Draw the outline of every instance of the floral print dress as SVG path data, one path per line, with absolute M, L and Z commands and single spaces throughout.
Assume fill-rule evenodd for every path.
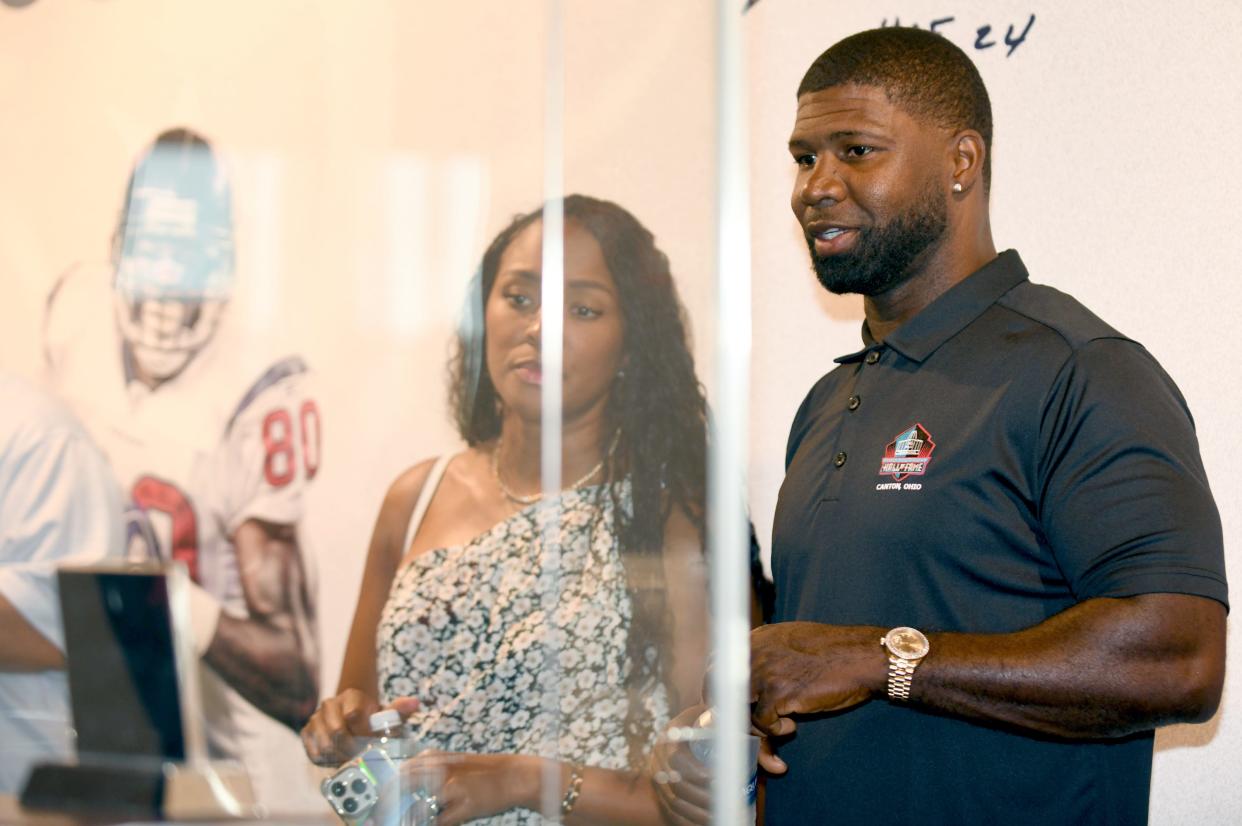
M 467 543 L 420 553 L 396 574 L 377 632 L 377 664 L 382 703 L 399 696 L 417 696 L 422 706 L 409 722 L 421 745 L 445 751 L 534 754 L 608 769 L 631 769 L 625 727 L 629 700 L 625 682 L 631 667 L 628 644 L 631 610 L 626 575 L 613 529 L 612 498 L 604 485 L 565 491 L 557 500 L 530 505 Z M 658 684 L 642 698 L 652 724 L 649 745 L 669 720 L 667 692 Z M 486 821 L 498 824 L 542 823 L 535 812 L 515 810 Z M 629 507 L 629 483 L 620 483 L 618 501 Z

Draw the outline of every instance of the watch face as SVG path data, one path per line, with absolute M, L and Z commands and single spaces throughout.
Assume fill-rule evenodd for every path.
M 890 630 L 885 638 L 885 646 L 896 656 L 909 660 L 917 660 L 925 656 L 929 650 L 929 643 L 925 636 L 917 630 L 909 627 L 901 627 Z

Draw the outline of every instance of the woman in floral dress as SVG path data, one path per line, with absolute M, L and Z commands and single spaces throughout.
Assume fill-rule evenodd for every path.
M 321 763 L 347 759 L 349 735 L 366 735 L 368 714 L 384 706 L 406 712 L 415 735 L 428 750 L 406 764 L 404 772 L 435 797 L 436 822 L 539 823 L 537 811 L 552 803 L 569 823 L 658 823 L 661 816 L 644 766 L 671 713 L 698 701 L 706 650 L 706 577 L 702 549 L 705 485 L 705 403 L 689 352 L 681 305 L 664 256 L 645 227 L 618 205 L 579 195 L 565 199 L 561 491 L 541 492 L 541 332 L 542 212 L 520 216 L 494 240 L 485 254 L 451 367 L 453 411 L 466 451 L 415 465 L 393 482 L 376 521 L 337 696 L 323 702 L 302 733 L 309 756 Z

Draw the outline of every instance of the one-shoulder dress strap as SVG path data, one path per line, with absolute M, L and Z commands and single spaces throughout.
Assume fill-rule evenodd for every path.
M 408 524 L 405 540 L 403 547 L 403 553 L 408 552 L 415 536 L 441 480 L 446 467 L 452 458 L 452 455 L 442 455 L 434 463 L 424 483 Z

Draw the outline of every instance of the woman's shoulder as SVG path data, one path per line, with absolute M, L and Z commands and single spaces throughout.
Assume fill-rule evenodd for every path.
M 389 486 L 385 499 L 385 504 L 407 503 L 412 507 L 420 494 L 430 475 L 433 468 L 443 456 L 435 456 L 423 460 L 407 468 L 397 476 Z
M 432 482 L 438 486 L 450 485 L 454 488 L 474 488 L 489 471 L 488 458 L 490 454 L 481 446 L 472 446 L 455 452 L 427 458 L 409 467 L 397 476 L 389 486 L 382 508 L 385 513 L 395 517 L 403 524 L 407 522 L 425 488 L 431 480 L 433 470 L 439 462 L 447 457 L 447 463 L 442 472 L 442 477 Z
M 391 482 L 385 497 L 385 506 L 405 504 L 411 509 L 420 496 L 437 464 L 447 458 L 447 464 L 443 471 L 444 475 L 459 474 L 464 471 L 469 473 L 468 468 L 477 462 L 473 455 L 477 452 L 477 448 L 471 447 L 454 453 L 448 453 L 427 458 L 405 469 Z

